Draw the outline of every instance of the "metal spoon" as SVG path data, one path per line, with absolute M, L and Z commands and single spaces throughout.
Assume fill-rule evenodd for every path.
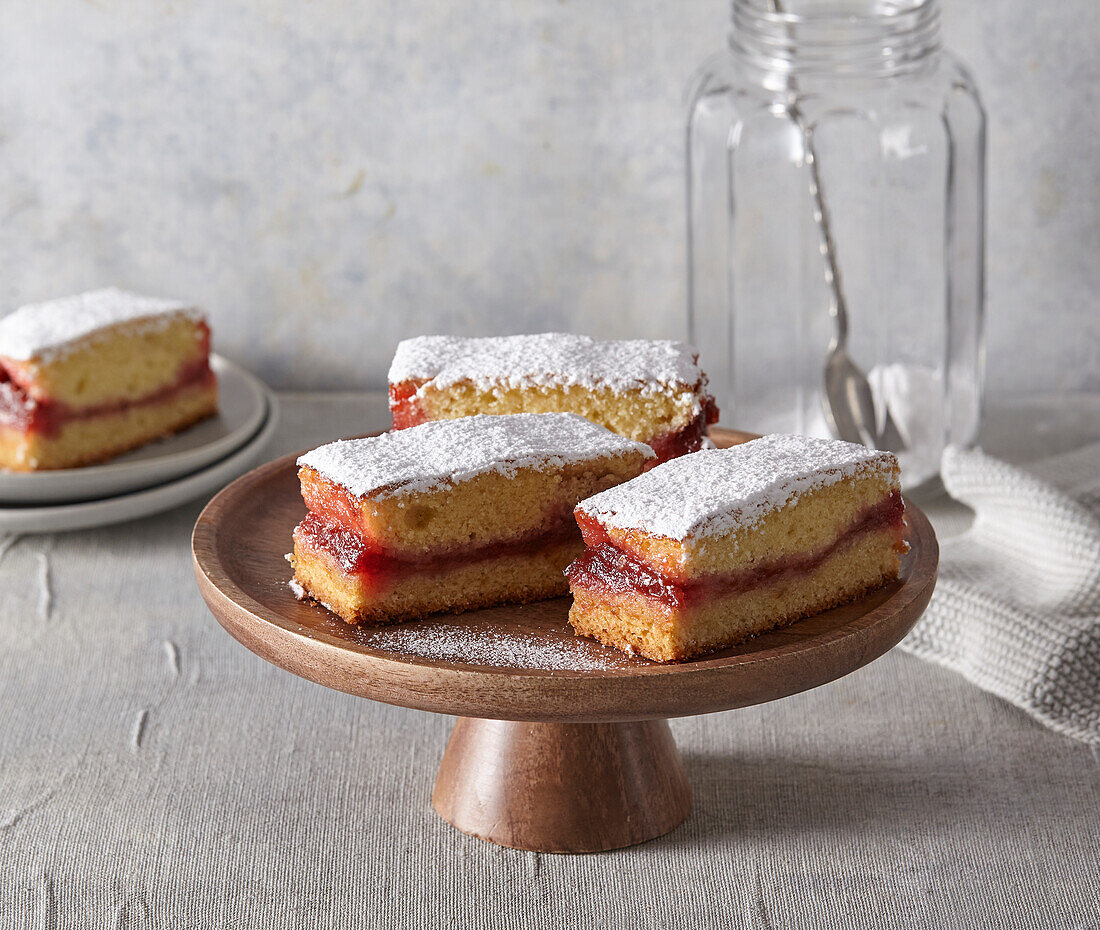
M 885 403 L 882 427 L 878 427 L 874 398 L 867 376 L 847 354 L 848 320 L 847 305 L 832 232 L 831 219 L 822 184 L 812 129 L 807 123 L 799 104 L 797 83 L 793 75 L 788 75 L 787 88 L 791 95 L 787 110 L 792 121 L 802 132 L 804 143 L 804 159 L 809 169 L 810 191 L 814 206 L 814 218 L 820 233 L 819 249 L 825 264 L 825 279 L 830 289 L 829 315 L 835 327 L 827 351 L 824 372 L 823 412 L 830 431 L 838 438 L 872 447 L 901 451 L 907 447 Z M 769 6 L 777 14 L 783 15 L 781 0 L 769 0 Z M 794 38 L 789 21 L 785 27 L 793 44 Z

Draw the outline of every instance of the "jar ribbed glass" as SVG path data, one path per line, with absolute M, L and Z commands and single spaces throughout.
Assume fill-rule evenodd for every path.
M 981 422 L 985 121 L 977 90 L 967 72 L 941 45 L 936 0 L 734 0 L 728 49 L 706 63 L 695 84 L 688 123 L 689 321 L 691 339 L 702 349 L 725 422 L 744 429 L 835 435 L 839 400 L 825 388 L 827 360 L 836 361 L 838 325 L 847 323 L 841 349 L 869 383 L 875 422 L 861 435 L 868 444 L 896 446 L 909 488 L 934 477 L 945 444 L 972 445 Z

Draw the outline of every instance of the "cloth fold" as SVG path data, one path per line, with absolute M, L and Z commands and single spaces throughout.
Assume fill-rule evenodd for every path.
M 976 512 L 973 526 L 958 538 L 942 541 L 939 580 L 928 611 L 901 645 L 903 649 L 957 671 L 974 684 L 1017 705 L 1055 731 L 1100 747 L 1100 442 L 1020 469 L 977 450 L 947 449 L 940 469 L 947 493 Z

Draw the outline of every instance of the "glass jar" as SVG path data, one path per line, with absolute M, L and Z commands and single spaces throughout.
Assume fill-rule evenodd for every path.
M 689 318 L 690 337 L 700 349 L 726 423 L 743 429 L 837 436 L 899 452 L 905 484 L 912 488 L 935 476 L 945 444 L 972 445 L 980 424 L 983 371 L 984 173 L 985 118 L 977 91 L 965 68 L 941 48 L 937 0 L 734 0 L 729 48 L 703 66 L 693 92 L 688 126 Z

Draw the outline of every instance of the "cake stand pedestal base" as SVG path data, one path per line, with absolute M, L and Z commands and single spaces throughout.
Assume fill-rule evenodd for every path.
M 584 723 L 560 722 L 518 722 L 460 717 L 455 725 L 438 772 L 432 798 L 436 812 L 460 831 L 512 848 L 559 853 L 595 852 L 629 846 L 663 835 L 682 823 L 692 808 L 691 792 L 667 720 Z

